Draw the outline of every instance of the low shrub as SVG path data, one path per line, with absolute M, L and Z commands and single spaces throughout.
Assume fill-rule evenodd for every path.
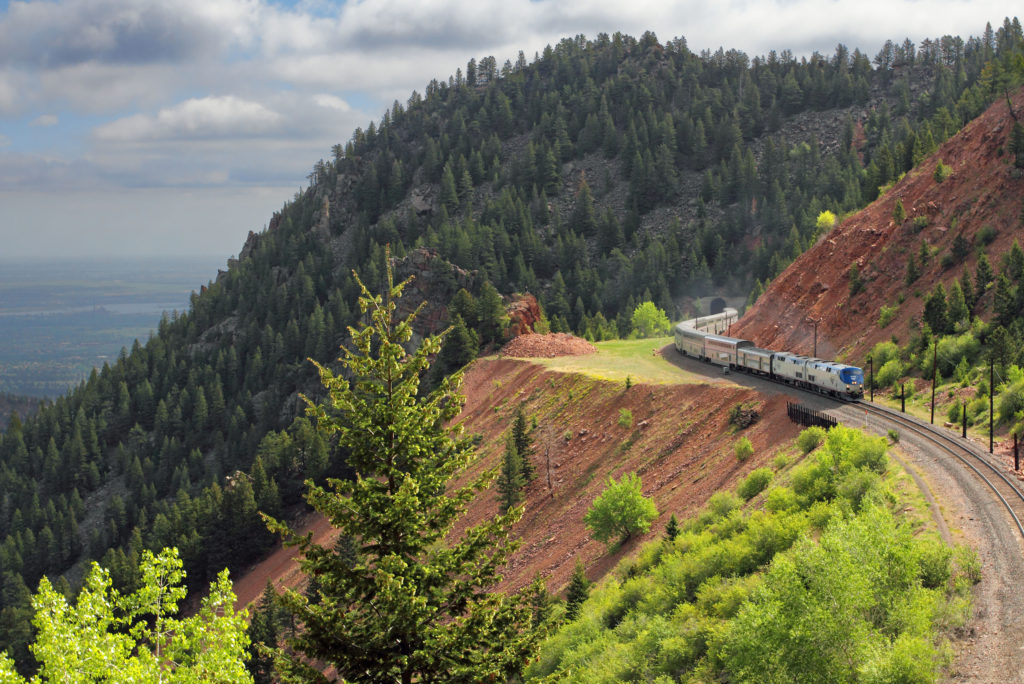
M 752 471 L 739 485 L 737 489 L 739 496 L 748 501 L 766 489 L 773 479 L 773 471 L 769 468 L 763 467 Z
M 995 239 L 997 235 L 997 230 L 991 225 L 984 225 L 977 233 L 975 237 L 975 243 L 979 246 L 986 246 L 992 243 Z
M 889 387 L 894 385 L 904 374 L 904 367 L 902 362 L 896 357 L 885 362 L 878 370 L 875 374 L 874 383 L 876 387 Z
M 808 454 L 823 443 L 827 434 L 824 428 L 817 426 L 813 426 L 803 430 L 799 435 L 797 439 L 797 446 L 803 454 Z
M 623 408 L 619 412 L 619 416 L 617 422 L 620 427 L 627 428 L 631 427 L 633 423 L 633 416 L 631 410 Z
M 1018 419 L 1018 414 L 1024 410 L 1024 381 L 1020 381 L 1011 385 L 999 395 L 999 397 L 996 409 L 998 420 L 1001 424 L 1008 424 Z
M 880 310 L 877 325 L 880 328 L 884 328 L 890 324 L 894 319 L 897 312 L 898 308 L 894 306 L 883 305 Z
M 890 341 L 885 341 L 875 344 L 869 355 L 873 360 L 875 369 L 879 369 L 890 360 L 899 358 L 900 348 L 895 342 Z M 889 307 L 895 309 L 899 307 Z
M 734 452 L 737 459 L 741 462 L 746 460 L 753 455 L 754 451 L 753 447 L 749 439 L 745 437 L 741 437 L 736 443 L 734 447 Z

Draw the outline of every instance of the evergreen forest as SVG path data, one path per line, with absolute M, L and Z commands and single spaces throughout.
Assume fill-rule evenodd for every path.
M 191 589 L 209 585 L 226 566 L 236 572 L 264 555 L 276 542 L 258 512 L 282 519 L 303 509 L 303 481 L 350 475 L 345 457 L 306 419 L 300 393 L 322 399 L 318 370 L 308 359 L 332 368 L 340 345 L 360 319 L 355 269 L 372 290 L 386 277 L 388 253 L 401 265 L 417 249 L 434 255 L 431 299 L 452 303 L 463 325 L 460 353 L 440 351 L 454 368 L 483 346 L 501 343 L 500 297 L 529 291 L 539 299 L 552 331 L 571 331 L 594 339 L 624 335 L 637 304 L 648 300 L 677 318 L 683 297 L 715 291 L 745 295 L 776 275 L 818 236 L 820 214 L 854 212 L 1002 94 L 1001 64 L 1024 45 L 1020 23 L 1009 19 L 978 37 L 887 42 L 875 56 L 838 44 L 833 54 L 796 58 L 788 50 L 752 58 L 736 50 L 693 53 L 681 37 L 662 44 L 654 34 L 567 38 L 530 59 L 480 58 L 391 108 L 313 166 L 307 186 L 276 212 L 267 231 L 250 235 L 236 262 L 192 297 L 189 311 L 166 314 L 150 339 L 137 342 L 65 395 L 23 420 L 13 418 L 0 440 L 0 644 L 27 674 L 33 670 L 30 597 L 44 575 L 65 596 L 79 589 L 92 559 L 108 569 L 112 585 L 127 593 L 143 586 L 138 570 L 143 553 L 176 546 Z

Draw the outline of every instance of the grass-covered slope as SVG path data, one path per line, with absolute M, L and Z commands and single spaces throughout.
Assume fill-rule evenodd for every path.
M 530 678 L 564 677 L 572 681 L 741 681 L 745 682 L 890 681 L 933 682 L 950 659 L 947 637 L 970 616 L 969 586 L 978 580 L 979 565 L 971 550 L 947 548 L 924 522 L 888 464 L 885 440 L 840 426 L 825 434 L 815 427 L 798 438 L 799 450 L 811 453 L 791 468 L 784 454 L 775 461 L 774 485 L 759 492 L 768 477 L 764 471 L 755 471 L 737 488 L 750 502 L 728 492 L 716 493 L 702 513 L 686 522 L 676 538 L 651 542 L 591 594 L 578 615 L 548 640 L 529 672 Z

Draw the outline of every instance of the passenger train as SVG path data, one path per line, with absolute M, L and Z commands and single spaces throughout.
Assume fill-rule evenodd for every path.
M 731 369 L 767 376 L 773 380 L 852 401 L 861 398 L 865 392 L 862 368 L 791 353 L 757 348 L 753 342 L 723 335 L 738 318 L 737 310 L 727 307 L 722 313 L 690 319 L 677 324 L 674 331 L 676 349 L 682 354 Z

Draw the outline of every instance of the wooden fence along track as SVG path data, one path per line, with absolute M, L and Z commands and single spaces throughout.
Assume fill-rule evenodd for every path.
M 1006 508 L 1020 533 L 1024 538 L 1024 526 L 1020 520 L 1024 515 L 1024 492 L 1019 484 L 1006 476 L 999 464 L 994 463 L 988 454 L 975 445 L 960 438 L 952 436 L 946 430 L 924 422 L 889 408 L 878 406 L 869 402 L 859 401 L 856 405 L 871 413 L 925 438 L 933 443 L 940 449 L 958 459 L 979 476 L 996 495 Z

